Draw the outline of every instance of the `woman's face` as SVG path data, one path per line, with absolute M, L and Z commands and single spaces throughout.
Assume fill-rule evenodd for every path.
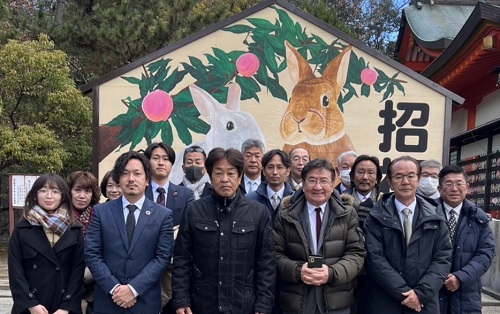
M 52 187 L 47 186 L 49 185 L 45 185 L 37 191 L 37 204 L 43 209 L 47 212 L 50 213 L 54 211 L 59 208 L 61 203 L 62 197 L 62 193 L 58 188 Z
M 120 186 L 110 177 L 108 180 L 106 187 L 106 196 L 111 200 L 113 200 L 119 198 L 122 194 L 122 192 Z
M 80 186 L 78 182 L 77 181 L 71 190 L 72 202 L 73 207 L 79 211 L 82 211 L 87 208 L 90 204 L 92 196 L 92 190 L 87 188 L 86 189 Z

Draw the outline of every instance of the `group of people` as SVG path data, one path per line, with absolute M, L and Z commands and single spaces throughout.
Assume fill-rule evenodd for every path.
M 186 147 L 183 156 L 184 179 L 178 186 L 168 180 L 176 157 L 174 150 L 166 143 L 153 143 L 143 152 L 130 151 L 121 155 L 110 172 L 105 175 L 99 189 L 96 178 L 89 172 L 74 172 L 65 180 L 55 174 L 44 174 L 37 179 L 27 196 L 22 219 L 17 223 L 9 243 L 9 280 L 14 302 L 12 313 L 55 314 L 82 313 L 82 297 L 94 313 L 261 314 L 428 313 L 432 314 L 481 313 L 481 277 L 490 266 L 494 253 L 494 239 L 488 224 L 490 218 L 483 210 L 465 199 L 468 187 L 467 176 L 462 167 L 450 165 L 443 168 L 439 162 L 431 160 L 420 162 L 409 156 L 398 157 L 388 165 L 386 179 L 393 192 L 384 194 L 379 186 L 383 176 L 378 158 L 350 151 L 339 155 L 335 165 L 324 159 L 311 160 L 306 148 L 296 148 L 287 153 L 279 149 L 266 151 L 262 142 L 256 139 L 247 139 L 239 150 L 216 148 L 207 153 L 199 146 Z M 109 200 L 99 204 L 101 192 Z

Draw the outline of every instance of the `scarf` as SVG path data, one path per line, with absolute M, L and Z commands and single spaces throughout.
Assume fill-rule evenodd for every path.
M 81 212 L 75 209 L 74 212 L 76 220 L 79 222 L 82 227 L 82 231 L 84 235 L 85 235 L 92 216 L 93 210 L 93 206 L 89 206 L 86 208 Z
M 56 210 L 53 214 L 48 214 L 47 212 L 37 205 L 36 205 L 27 214 L 26 218 L 32 225 L 39 226 L 43 226 L 46 235 L 52 247 L 55 245 L 61 236 L 62 236 L 69 226 L 69 219 L 66 207 L 61 207 Z
M 193 191 L 195 201 L 196 200 L 198 200 L 202 194 L 206 183 L 209 182 L 209 178 L 208 174 L 205 174 L 199 181 L 195 183 L 191 183 L 186 177 L 187 176 L 183 176 L 183 185 L 187 187 Z

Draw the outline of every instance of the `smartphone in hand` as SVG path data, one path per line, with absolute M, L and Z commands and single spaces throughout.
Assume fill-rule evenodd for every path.
M 323 257 L 319 255 L 309 255 L 308 260 L 308 267 L 311 268 L 321 268 L 323 263 Z

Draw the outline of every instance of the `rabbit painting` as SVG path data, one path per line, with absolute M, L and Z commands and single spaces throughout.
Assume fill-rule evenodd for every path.
M 222 147 L 226 149 L 231 147 L 240 150 L 243 142 L 249 138 L 253 138 L 258 139 L 265 143 L 265 139 L 257 122 L 252 114 L 240 110 L 241 87 L 236 83 L 231 83 L 229 87 L 226 106 L 222 105 L 207 92 L 194 84 L 189 85 L 194 104 L 200 113 L 211 127 L 205 137 L 205 141 L 201 143 L 193 143 L 203 148 L 208 156 L 209 151 L 215 147 Z M 181 150 L 178 154 L 170 176 L 170 180 L 175 183 L 181 182 L 183 174 L 181 167 L 184 150 Z
M 280 134 L 284 144 L 283 150 L 288 152 L 295 147 L 305 148 L 309 152 L 311 159 L 318 158 L 324 158 L 328 160 L 336 167 L 338 155 L 343 152 L 354 150 L 353 145 L 345 130 L 343 115 L 336 103 L 342 88 L 346 81 L 351 51 L 351 46 L 347 47 L 326 66 L 321 77 L 316 77 L 307 61 L 289 43 L 285 41 L 287 66 L 294 86 L 286 109 L 280 123 Z

